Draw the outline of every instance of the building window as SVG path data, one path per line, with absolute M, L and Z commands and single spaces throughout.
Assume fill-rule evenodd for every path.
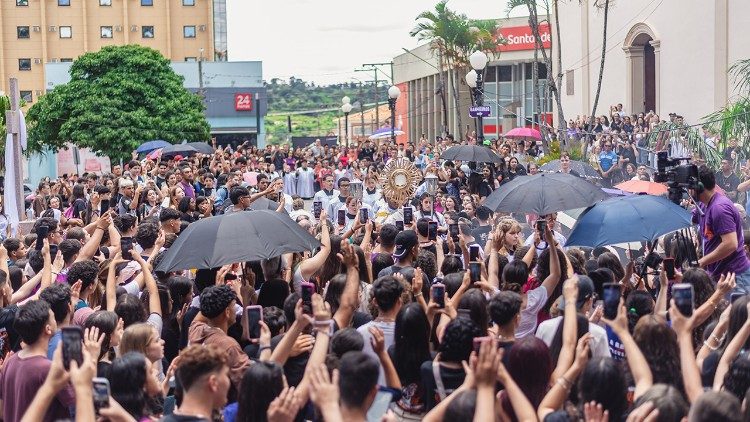
M 195 57 L 185 57 L 185 62 L 196 62 L 197 60 L 197 58 Z
M 112 26 L 101 26 L 100 29 L 100 37 L 103 38 L 113 38 L 113 30 Z
M 30 33 L 29 26 L 18 26 L 17 29 L 17 38 L 22 39 L 26 39 L 30 38 Z
M 153 0 L 141 0 L 141 6 L 153 6 Z
M 72 27 L 70 26 L 60 26 L 59 29 L 59 34 L 60 38 L 72 38 Z
M 33 91 L 27 90 L 21 90 L 19 94 L 20 94 L 21 100 L 22 98 L 25 102 L 30 103 L 33 101 L 32 92 Z
M 499 66 L 498 79 L 498 81 L 503 82 L 512 82 L 512 66 Z
M 19 58 L 18 61 L 19 70 L 22 71 L 30 71 L 31 69 L 31 59 L 29 58 Z
M 16 0 L 16 6 L 28 6 L 28 0 Z
M 99 0 L 100 7 L 101 6 L 111 6 L 111 0 Z
M 58 6 L 70 6 L 70 0 L 58 0 Z
M 73 59 L 71 58 L 61 58 L 60 61 L 61 62 L 67 63 L 68 62 L 73 62 Z
M 183 29 L 184 37 L 187 38 L 195 38 L 196 36 L 196 27 L 194 26 L 184 26 Z
M 154 26 L 142 26 L 142 38 L 154 38 Z
M 182 0 L 183 7 L 184 6 L 194 6 L 195 4 L 195 0 Z

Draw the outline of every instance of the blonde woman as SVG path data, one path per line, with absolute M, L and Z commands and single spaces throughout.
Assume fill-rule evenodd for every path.
M 521 235 L 522 229 L 520 223 L 513 219 L 509 218 L 505 218 L 499 222 L 497 228 L 499 239 L 499 246 L 498 253 L 505 256 L 508 260 L 512 260 L 516 250 L 523 245 Z
M 129 352 L 137 352 L 143 354 L 152 365 L 151 367 L 158 379 L 162 384 L 162 391 L 166 394 L 169 389 L 169 380 L 176 368 L 176 364 L 179 360 L 179 357 L 173 360 L 166 374 L 163 373 L 161 362 L 164 357 L 164 345 L 165 343 L 153 325 L 146 323 L 139 323 L 128 326 L 123 333 L 120 342 L 119 354 L 123 355 Z

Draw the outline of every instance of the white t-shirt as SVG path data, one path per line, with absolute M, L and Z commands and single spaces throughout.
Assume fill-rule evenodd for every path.
M 555 240 L 559 245 L 564 246 L 567 240 L 565 236 L 560 233 L 554 230 L 552 233 Z M 547 244 L 545 240 L 542 239 L 540 242 L 538 247 L 536 247 L 536 252 L 539 256 L 543 250 L 547 248 Z M 534 232 L 525 240 L 524 245 L 527 246 L 534 246 Z M 563 248 L 564 250 L 567 248 Z
M 590 346 L 593 357 L 611 357 L 610 351 L 608 345 L 608 338 L 605 330 L 601 327 L 593 323 L 589 323 L 589 331 L 592 335 L 592 341 Z M 535 336 L 544 341 L 547 346 L 550 346 L 561 322 L 564 318 L 561 316 L 542 322 L 538 327 Z
M 364 338 L 364 347 L 362 351 L 366 354 L 372 356 L 380 362 L 376 354 L 373 349 L 370 341 L 372 336 L 369 331 L 369 327 L 374 326 L 381 329 L 384 335 L 384 346 L 386 351 L 394 344 L 395 330 L 395 322 L 387 322 L 374 320 L 359 327 L 357 330 Z M 381 364 L 378 381 L 378 385 L 385 385 L 385 378 L 383 369 Z
M 520 311 L 521 316 L 520 321 L 515 333 L 515 337 L 518 339 L 533 335 L 537 327 L 537 315 L 546 303 L 548 298 L 547 290 L 543 285 L 527 292 L 527 300 L 526 307 Z

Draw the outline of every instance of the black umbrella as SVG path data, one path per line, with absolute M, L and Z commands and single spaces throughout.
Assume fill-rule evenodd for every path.
M 451 147 L 441 154 L 440 158 L 446 160 L 454 160 L 487 163 L 501 163 L 504 161 L 496 153 L 489 148 L 484 146 L 470 145 L 460 145 Z
M 285 214 L 265 210 L 239 212 L 207 218 L 190 224 L 167 251 L 157 270 L 165 272 L 192 268 L 199 269 L 213 268 L 232 263 L 266 259 L 292 252 L 310 251 L 320 246 L 320 242 Z
M 177 144 L 173 145 L 170 145 L 163 148 L 161 152 L 161 156 L 174 156 L 179 155 L 186 156 L 194 154 L 198 152 L 194 147 L 188 144 Z
M 579 161 L 570 161 L 570 170 L 575 171 L 580 176 L 587 179 L 601 179 L 601 175 L 599 173 L 594 167 L 587 163 Z M 561 172 L 561 163 L 559 159 L 557 159 L 544 164 L 538 169 L 543 172 Z
M 487 197 L 484 205 L 494 211 L 532 213 L 540 215 L 544 215 L 559 211 L 588 207 L 608 197 L 601 189 L 589 182 L 573 175 L 560 173 L 541 173 L 533 176 L 520 176 L 508 183 L 503 185 Z
M 203 154 L 213 154 L 215 151 L 213 147 L 205 142 L 190 142 L 185 144 L 191 146 L 196 149 L 197 152 Z
M 277 210 L 279 206 L 279 202 L 274 201 L 265 197 L 260 197 L 254 201 L 250 204 L 249 209 L 254 210 L 269 210 L 273 211 Z M 284 212 L 287 211 L 283 208 Z

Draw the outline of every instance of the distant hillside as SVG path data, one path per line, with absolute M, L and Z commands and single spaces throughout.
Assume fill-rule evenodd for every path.
M 375 102 L 375 91 L 373 83 L 362 84 L 361 91 L 359 81 L 325 86 L 321 86 L 293 77 L 286 81 L 275 78 L 265 84 L 268 97 L 268 115 L 265 120 L 268 142 L 276 144 L 284 142 L 289 134 L 287 122 L 288 115 L 292 120 L 292 136 L 322 136 L 330 132 L 338 132 L 336 120 L 342 114 L 339 109 L 342 105 L 341 100 L 344 96 L 349 96 L 352 103 L 355 107 L 352 112 L 359 112 L 358 103 L 370 104 Z M 382 83 L 378 92 L 381 103 L 387 101 L 387 87 Z M 284 114 L 295 113 L 304 112 L 304 114 Z M 329 111 L 320 110 L 334 109 Z

